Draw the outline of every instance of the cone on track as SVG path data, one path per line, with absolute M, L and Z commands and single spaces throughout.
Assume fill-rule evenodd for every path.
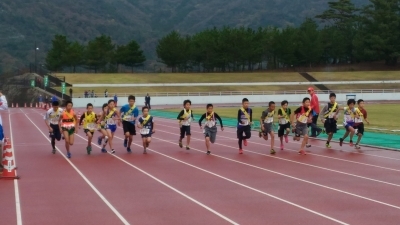
M 24 105 L 25 109 L 27 106 L 26 102 Z
M 16 108 L 18 108 L 19 107 L 17 102 L 16 104 Z
M 34 103 L 30 103 L 30 108 L 32 108 L 33 104 Z
M 3 152 L 3 158 L 2 162 L 3 168 L 2 174 L 0 175 L 0 179 L 19 179 L 19 178 L 16 174 L 16 168 L 14 158 L 12 152 L 12 148 L 8 149 L 5 147 L 8 145 L 9 139 L 4 141 Z M 11 142 L 10 145 L 8 146 L 11 146 Z
M 14 103 L 12 103 L 11 107 L 14 108 Z
M 4 149 L 11 149 L 12 145 L 11 147 L 11 143 L 9 139 L 10 138 L 4 137 Z
M 36 103 L 36 108 L 38 108 L 38 103 Z

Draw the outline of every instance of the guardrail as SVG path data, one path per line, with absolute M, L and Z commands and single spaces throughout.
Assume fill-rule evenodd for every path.
M 157 97 L 180 96 L 230 96 L 230 95 L 234 96 L 240 95 L 244 96 L 259 95 L 308 95 L 307 90 L 291 90 L 287 91 L 234 91 L 212 92 L 149 92 L 148 94 L 152 97 Z M 352 90 L 333 90 L 327 91 L 315 90 L 316 94 L 328 94 L 332 93 L 341 94 L 363 94 L 377 93 L 375 94 L 384 93 L 400 93 L 400 89 L 356 89 Z M 137 97 L 143 97 L 147 95 L 147 93 L 139 92 L 134 92 L 130 93 L 109 93 L 107 97 L 112 98 L 115 94 L 119 97 L 128 97 L 129 95 L 133 95 Z M 84 98 L 84 93 L 80 94 L 73 94 L 73 98 Z M 95 97 L 106 97 L 103 92 L 102 94 L 95 93 Z

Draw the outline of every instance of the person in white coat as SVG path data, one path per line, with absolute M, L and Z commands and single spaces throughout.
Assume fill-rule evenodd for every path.
M 0 110 L 6 110 L 8 109 L 8 105 L 5 95 L 3 95 L 1 89 L 0 91 Z

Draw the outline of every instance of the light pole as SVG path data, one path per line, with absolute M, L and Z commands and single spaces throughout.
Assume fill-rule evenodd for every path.
M 37 52 L 39 49 L 37 46 L 36 40 L 35 42 L 35 73 L 37 73 Z

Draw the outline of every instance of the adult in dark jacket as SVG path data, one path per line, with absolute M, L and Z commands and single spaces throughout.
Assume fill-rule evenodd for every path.
M 148 108 L 149 106 L 149 109 L 151 109 L 150 102 L 151 99 L 148 93 L 147 94 L 145 97 L 145 104 Z

